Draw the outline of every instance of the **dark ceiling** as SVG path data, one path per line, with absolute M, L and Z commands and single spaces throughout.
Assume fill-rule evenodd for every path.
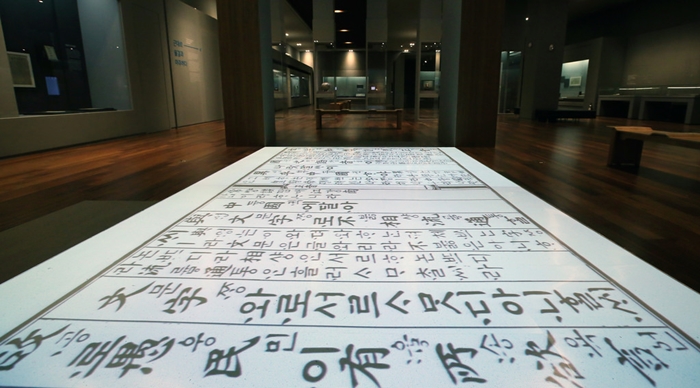
M 366 33 L 367 3 L 375 0 L 334 0 L 334 9 L 344 11 L 335 14 L 336 32 L 335 38 L 336 48 L 345 49 L 365 48 Z M 560 0 L 568 2 L 568 20 L 570 24 L 578 19 L 589 18 L 604 12 L 614 14 L 623 7 L 628 7 L 633 3 L 647 0 Z M 421 0 L 387 0 L 388 5 L 394 4 L 393 9 L 390 5 L 389 20 L 389 26 L 411 29 L 411 20 L 396 20 L 397 18 L 417 20 L 417 17 L 406 16 L 409 11 L 417 15 Z M 286 0 L 311 30 L 313 22 L 313 0 Z M 515 12 L 523 12 L 526 0 L 505 0 L 507 10 L 520 10 Z M 410 25 L 403 26 L 406 22 Z M 415 37 L 415 27 L 413 33 Z
M 627 3 L 638 1 L 639 0 L 569 0 L 569 19 L 571 20 L 591 15 L 601 11 Z M 309 27 L 312 28 L 313 12 L 313 0 L 287 0 Z M 365 4 L 365 1 L 340 0 L 336 0 L 336 9 L 338 9 L 338 3 L 347 4 L 347 8 L 352 7 L 352 3 L 361 3 Z M 517 1 L 526 1 L 524 0 L 514 0 Z M 363 14 L 367 12 L 363 11 Z

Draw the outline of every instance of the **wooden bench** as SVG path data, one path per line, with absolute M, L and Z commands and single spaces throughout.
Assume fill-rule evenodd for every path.
M 403 109 L 381 110 L 350 110 L 348 109 L 336 110 L 316 109 L 316 126 L 317 130 L 322 130 L 322 116 L 330 114 L 336 115 L 341 114 L 396 114 L 396 121 L 397 129 L 402 129 L 403 113 Z
M 554 122 L 559 119 L 568 118 L 574 119 L 591 118 L 596 118 L 596 110 L 574 109 L 567 109 L 545 110 L 539 110 L 539 109 L 535 111 L 535 118 L 540 121 L 545 121 Z
M 329 110 L 337 110 L 335 111 L 342 110 L 347 110 L 351 109 L 351 105 L 352 101 L 350 100 L 345 100 L 341 101 L 338 101 L 330 103 Z
M 620 126 L 613 126 L 615 131 L 611 140 L 608 157 L 608 166 L 613 167 L 639 168 L 643 147 L 645 141 L 655 141 L 653 142 L 700 149 L 700 133 L 676 132 L 658 131 L 648 127 Z

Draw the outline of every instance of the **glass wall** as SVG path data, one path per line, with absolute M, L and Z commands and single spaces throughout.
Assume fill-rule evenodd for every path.
M 437 42 L 433 43 L 423 43 L 421 47 L 419 82 L 419 96 L 420 108 L 419 117 L 429 119 L 437 119 L 439 115 L 440 67 L 441 52 L 440 47 L 440 43 Z
M 296 75 L 292 74 L 290 77 L 291 96 L 292 98 L 296 98 L 300 97 L 300 77 Z
M 339 99 L 351 100 L 353 109 L 365 109 L 369 91 L 366 66 L 367 55 L 365 50 L 337 50 L 330 48 L 320 47 L 323 45 L 317 45 L 318 67 L 320 74 L 320 84 L 316 94 L 318 108 L 325 109 L 329 108 L 331 103 Z
M 499 104 L 499 113 L 514 113 L 519 106 L 519 101 L 521 81 L 522 63 L 522 56 L 521 52 L 511 51 L 505 51 L 501 53 L 501 72 L 500 81 Z
M 387 99 L 387 55 L 384 43 L 379 42 L 377 43 L 368 43 L 367 62 L 368 85 L 367 96 L 367 104 L 370 109 L 386 109 L 388 104 Z
M 8 56 L 12 64 L 11 71 L 15 88 L 15 96 L 19 113 L 25 115 L 87 112 L 102 110 L 122 110 L 131 109 L 131 104 L 119 4 L 117 0 L 53 0 L 31 1 L 0 0 L 0 15 Z
M 562 68 L 560 87 L 560 98 L 565 99 L 574 99 L 583 98 L 586 91 L 585 87 L 586 85 L 589 60 L 585 60 L 563 63 Z
M 287 83 L 286 72 L 281 69 L 281 66 L 275 65 L 273 69 L 273 78 L 274 92 L 275 106 L 276 110 L 284 109 L 287 104 L 286 92 L 287 94 Z
M 305 106 L 311 104 L 310 95 L 310 89 L 311 75 L 300 71 L 296 69 L 290 69 L 290 83 L 291 107 Z
M 337 98 L 364 98 L 366 95 L 366 77 L 339 76 L 337 77 L 324 77 L 322 82 L 327 82 L 335 86 L 336 94 Z
M 284 44 L 275 44 L 273 47 L 273 78 L 275 105 L 275 110 L 279 111 L 291 108 L 310 105 L 312 102 L 310 91 L 313 77 L 313 69 L 290 55 Z
M 315 51 L 317 58 L 317 66 L 316 71 L 319 75 L 318 81 L 319 79 L 318 87 L 316 91 L 316 108 L 325 109 L 329 108 L 331 103 L 335 101 L 336 91 L 336 75 L 334 51 L 325 50 L 325 45 L 320 44 L 316 44 Z

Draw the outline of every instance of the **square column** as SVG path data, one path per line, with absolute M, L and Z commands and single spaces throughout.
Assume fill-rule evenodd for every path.
M 505 0 L 445 0 L 443 10 L 442 73 L 440 121 L 438 132 L 440 143 L 449 146 L 478 147 L 493 147 L 495 143 L 498 103 L 501 40 L 505 8 Z
M 226 139 L 227 146 L 260 146 L 271 145 L 275 142 L 273 85 L 272 74 L 270 8 L 270 0 L 217 0 L 217 6 L 222 77 L 222 86 Z

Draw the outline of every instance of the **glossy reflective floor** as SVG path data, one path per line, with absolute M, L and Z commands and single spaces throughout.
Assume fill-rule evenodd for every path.
M 605 167 L 611 125 L 640 125 L 665 130 L 700 131 L 699 127 L 667 123 L 607 118 L 553 123 L 540 123 L 505 114 L 499 117 L 496 149 L 476 148 L 461 148 L 468 154 L 642 259 L 696 290 L 700 290 L 700 267 L 697 243 L 700 239 L 700 151 L 659 144 L 646 144 L 640 171 L 636 174 Z M 257 148 L 225 148 L 222 122 L 214 122 L 169 131 L 50 151 L 0 160 L 0 230 L 9 229 L 84 201 L 159 201 L 253 152 Z M 436 146 L 437 119 L 413 121 L 411 112 L 407 112 L 403 128 L 396 131 L 390 119 L 356 115 L 339 118 L 324 118 L 324 131 L 317 131 L 311 108 L 300 108 L 276 113 L 277 145 L 326 146 L 330 145 L 363 146 L 395 145 L 404 146 Z M 27 269 L 27 264 L 20 260 L 4 262 L 0 280 L 5 280 Z

